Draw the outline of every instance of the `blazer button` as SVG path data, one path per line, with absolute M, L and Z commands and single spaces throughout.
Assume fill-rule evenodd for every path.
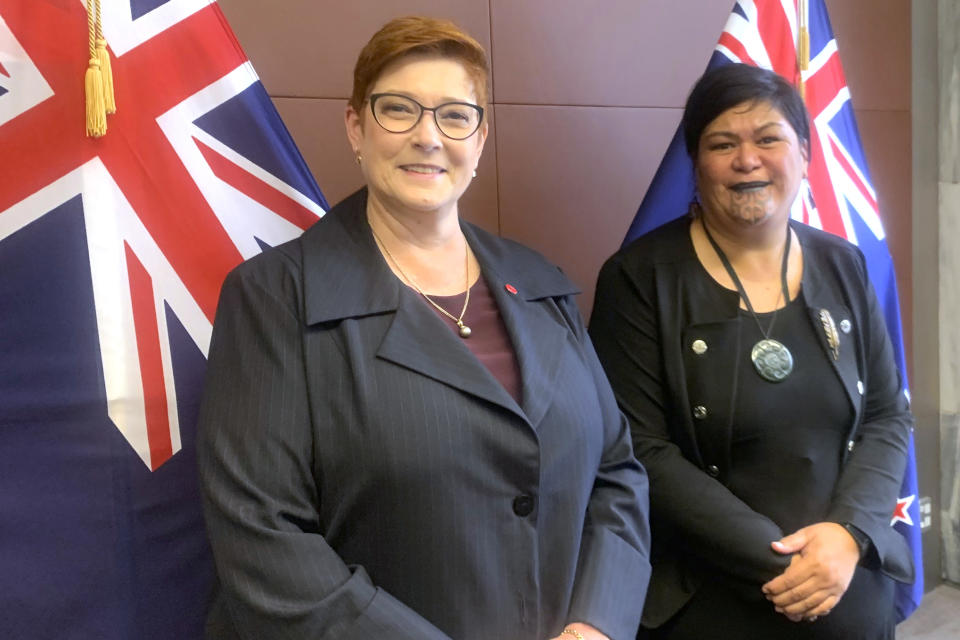
M 691 346 L 692 351 L 697 355 L 703 355 L 708 350 L 708 346 L 706 342 L 700 339 L 696 339 L 698 340 L 694 340 Z
M 520 495 L 515 498 L 512 505 L 514 513 L 520 517 L 526 517 L 533 511 L 535 504 L 534 498 L 528 495 Z
M 847 444 L 847 448 L 848 452 L 852 452 L 855 448 L 855 444 L 854 440 L 850 440 Z
M 857 383 L 857 388 L 860 395 L 864 395 L 864 386 L 862 380 L 858 380 Z
M 714 478 L 718 476 L 720 472 L 719 468 L 715 465 L 711 465 L 713 464 L 707 466 L 706 470 L 709 475 Z
M 693 415 L 696 419 L 701 420 L 705 419 L 708 416 L 708 412 L 705 406 L 698 405 L 693 408 Z

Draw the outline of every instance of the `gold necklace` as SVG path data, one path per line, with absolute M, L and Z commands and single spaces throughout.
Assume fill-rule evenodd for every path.
M 472 332 L 471 328 L 463 323 L 463 318 L 467 309 L 470 297 L 469 256 L 469 247 L 465 241 L 466 294 L 463 306 L 458 318 L 454 316 L 428 296 L 417 284 L 413 278 L 404 271 L 399 263 L 386 246 L 371 225 L 371 230 L 377 242 L 400 273 L 426 301 L 447 317 L 454 321 L 459 330 L 459 335 L 463 338 L 469 338 Z

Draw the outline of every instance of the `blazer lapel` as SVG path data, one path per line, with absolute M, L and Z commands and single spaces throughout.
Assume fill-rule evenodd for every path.
M 521 409 L 506 390 L 472 353 L 463 340 L 454 333 L 418 295 L 397 281 L 397 286 L 401 289 L 396 314 L 377 351 L 378 356 L 463 391 L 503 407 L 523 417 Z
M 804 272 L 802 282 L 802 291 L 807 307 L 808 315 L 823 351 L 846 393 L 856 417 L 853 424 L 858 423 L 862 404 L 861 400 L 863 384 L 859 374 L 855 335 L 858 328 L 854 326 L 854 318 L 848 307 L 835 297 L 831 288 L 822 282 L 822 267 L 812 265 L 817 258 L 813 251 L 804 251 Z M 836 349 L 830 344 L 829 331 L 824 325 L 823 313 L 829 314 L 835 326 L 840 348 Z M 795 225 L 801 244 L 804 239 L 803 226 Z
M 461 227 L 481 267 L 482 273 L 495 298 L 513 346 L 520 370 L 523 397 L 519 405 L 487 368 L 483 366 L 466 345 L 415 292 L 403 285 L 392 273 L 375 244 L 365 216 L 366 192 L 363 188 L 332 209 L 301 237 L 304 269 L 303 279 L 306 318 L 308 325 L 393 312 L 393 317 L 384 335 L 370 336 L 370 340 L 379 340 L 377 356 L 502 407 L 524 419 L 535 428 L 550 407 L 554 381 L 563 351 L 561 342 L 568 339 L 567 322 L 551 297 L 579 293 L 568 279 L 535 252 L 493 236 L 461 221 Z M 517 293 L 512 295 L 505 286 L 509 284 Z
M 493 282 L 488 282 L 495 297 L 516 354 L 522 382 L 521 406 L 528 421 L 536 429 L 551 404 L 557 368 L 563 352 L 563 341 L 567 339 L 567 327 L 559 313 L 549 313 L 550 308 L 556 308 L 551 300 L 527 300 L 522 297 L 508 293 L 505 287 L 506 283 L 494 273 Z
M 579 293 L 575 286 L 557 269 L 537 254 L 523 247 L 505 245 L 504 241 L 486 236 L 471 226 L 463 224 L 463 230 L 480 264 L 487 283 L 495 299 L 513 346 L 520 371 L 522 387 L 521 407 L 528 422 L 535 429 L 543 419 L 553 400 L 554 384 L 564 352 L 563 345 L 572 331 L 553 298 Z
M 859 415 L 862 383 L 859 377 L 854 342 L 849 335 L 843 333 L 839 328 L 842 320 L 852 321 L 852 316 L 845 306 L 834 300 L 823 300 L 824 296 L 817 296 L 816 299 L 807 299 L 808 315 L 822 349 L 834 372 L 840 381 L 855 413 Z M 822 316 L 824 312 L 829 313 L 834 321 L 839 341 L 839 349 L 835 349 L 831 346 Z
M 523 417 L 523 411 L 505 389 L 473 355 L 463 341 L 446 326 L 417 294 L 402 284 L 389 268 L 376 245 L 366 219 L 367 189 L 361 189 L 336 206 L 300 237 L 304 268 L 303 279 L 306 321 L 309 325 L 389 313 L 393 316 L 385 333 L 368 336 L 377 346 L 377 356 L 448 385 L 496 404 Z

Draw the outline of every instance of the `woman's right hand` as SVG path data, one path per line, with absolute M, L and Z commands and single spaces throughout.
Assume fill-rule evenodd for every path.
M 792 534 L 772 543 L 773 549 L 782 554 L 794 554 L 789 567 L 779 576 L 763 585 L 762 589 L 766 596 L 774 605 L 777 611 L 795 622 L 827 615 L 839 601 L 848 587 L 860 558 L 860 548 L 850 533 L 841 525 L 830 522 L 822 522 L 803 528 Z

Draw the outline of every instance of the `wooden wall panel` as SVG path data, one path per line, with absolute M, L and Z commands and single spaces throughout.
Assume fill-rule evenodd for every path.
M 681 107 L 693 82 L 703 71 L 733 4 L 714 0 L 687 0 L 683 2 L 643 2 L 636 0 L 606 0 L 602 2 L 585 2 L 577 0 L 491 0 L 494 81 L 499 102 L 527 104 Z
M 344 117 L 346 99 L 319 99 L 274 97 L 273 100 L 286 126 L 295 140 L 300 151 L 318 182 L 326 198 L 331 205 L 342 199 L 361 186 L 362 182 L 360 173 L 354 161 L 352 150 L 345 134 Z
M 605 107 L 560 107 L 520 105 L 496 105 L 501 134 L 498 138 L 498 154 L 501 171 L 500 194 L 501 229 L 503 234 L 535 248 L 560 265 L 583 291 L 578 301 L 585 316 L 591 308 L 597 273 L 604 260 L 617 250 L 677 125 L 679 114 L 676 110 Z
M 219 3 L 245 51 L 252 61 L 270 95 L 293 97 L 347 98 L 351 92 L 353 67 L 360 50 L 374 32 L 392 18 L 410 14 L 440 16 L 454 20 L 468 31 L 490 51 L 489 8 L 487 0 L 401 0 L 392 2 L 380 0 L 279 0 L 267 2 L 263 0 L 223 0 Z

